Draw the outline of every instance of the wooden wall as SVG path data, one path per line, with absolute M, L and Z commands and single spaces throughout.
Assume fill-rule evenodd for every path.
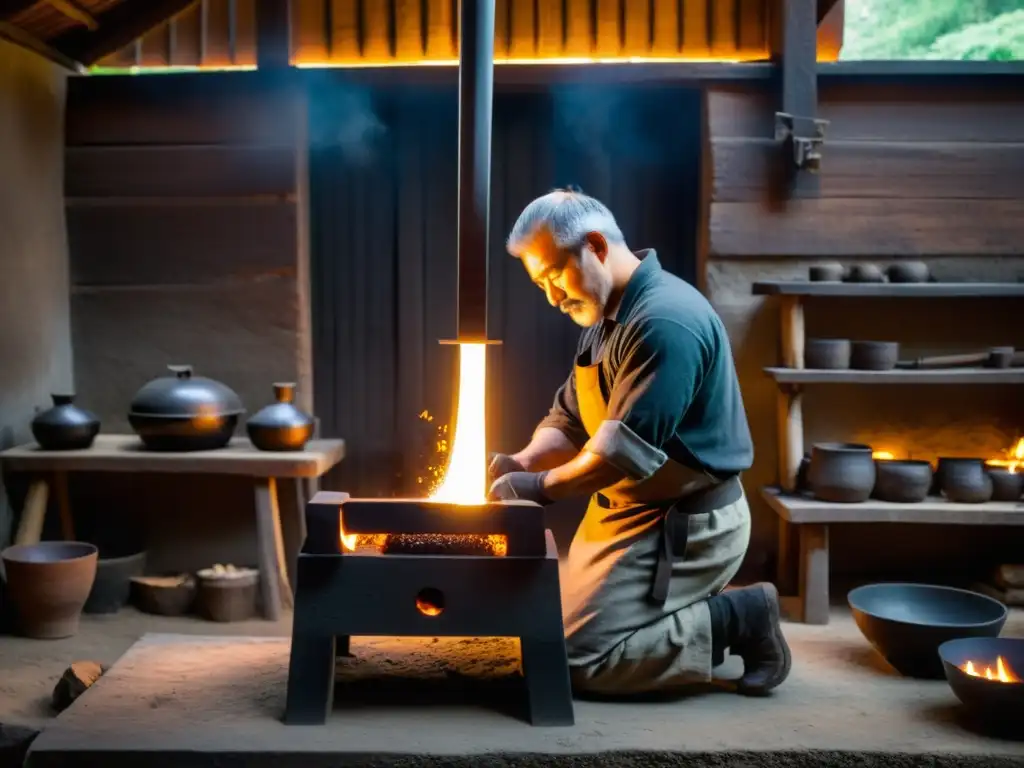
M 990 255 L 1022 254 L 1020 222 L 1024 219 L 1024 100 L 1013 89 L 985 85 L 978 80 L 960 85 L 950 81 L 914 86 L 904 83 L 831 83 L 823 78 L 820 88 L 820 117 L 830 120 L 820 175 L 820 192 L 783 202 L 773 195 L 771 180 L 779 155 L 772 137 L 772 96 L 747 88 L 714 88 L 708 96 L 714 179 L 711 207 L 710 252 L 716 258 L 760 256 L 848 257 Z
M 245 74 L 166 80 L 159 78 L 95 78 L 74 80 L 69 91 L 65 182 L 77 378 L 81 394 L 113 430 L 126 426 L 125 415 L 132 395 L 146 380 L 164 373 L 166 364 L 185 363 L 236 388 L 251 410 L 270 400 L 273 380 L 299 380 L 308 402 L 311 379 L 299 340 L 308 308 L 301 305 L 299 275 L 306 257 L 299 236 L 305 195 L 298 176 L 304 163 L 301 96 Z
M 317 408 L 326 433 L 343 435 L 351 444 L 339 481 L 347 491 L 372 495 L 414 492 L 432 457 L 436 424 L 449 421 L 456 379 L 454 348 L 437 343 L 455 336 L 456 304 L 457 101 L 454 87 L 366 90 L 336 82 L 311 92 L 313 275 L 313 304 Z M 504 248 L 505 238 L 525 204 L 553 187 L 575 184 L 611 205 L 633 247 L 656 247 L 666 268 L 695 281 L 702 129 L 700 90 L 676 86 L 652 87 L 593 85 L 498 93 L 495 103 L 490 221 L 489 334 L 503 343 L 489 351 L 489 442 L 492 450 L 516 450 L 525 443 L 569 371 L 579 329 L 551 307 Z M 433 425 L 423 425 L 416 416 L 426 409 L 437 417 Z
M 768 56 L 767 35 L 770 0 L 556 0 L 538 3 L 534 0 L 496 0 L 496 54 L 497 59 L 598 58 L 606 59 L 631 57 L 748 60 L 764 59 Z M 457 3 L 447 0 L 291 0 L 291 46 L 293 63 L 333 66 L 400 63 L 414 61 L 448 61 L 457 58 L 458 24 Z M 255 66 L 256 0 L 199 0 L 190 8 L 100 63 L 108 67 Z M 825 34 L 826 50 L 834 48 L 835 29 Z
M 1019 78 L 984 76 L 819 76 L 820 115 L 830 121 L 823 151 L 819 191 L 785 199 L 778 194 L 779 151 L 772 137 L 776 99 L 765 84 L 743 83 L 708 88 L 707 95 L 711 164 L 707 293 L 729 329 L 756 449 L 754 466 L 743 478 L 752 502 L 754 524 L 748 567 L 769 571 L 775 556 L 776 516 L 757 497 L 759 487 L 777 483 L 777 388 L 762 369 L 780 363 L 778 302 L 750 294 L 756 280 L 806 280 L 808 265 L 823 261 L 866 261 L 883 266 L 901 259 L 923 259 L 940 280 L 1018 281 L 1024 279 L 1024 108 Z M 857 441 L 906 457 L 934 460 L 939 456 L 1000 457 L 1024 431 L 1024 407 L 1017 387 L 829 386 L 806 387 L 802 403 L 805 446 L 821 441 Z M 904 357 L 974 351 L 1001 344 L 1024 348 L 1024 327 L 1013 319 L 1020 314 L 1020 300 L 826 300 L 806 302 L 806 329 L 809 337 L 896 340 Z M 1013 560 L 1020 551 L 1021 536 L 1000 529 L 850 525 L 833 532 L 833 570 L 837 578 L 942 579 L 980 573 L 998 559 Z

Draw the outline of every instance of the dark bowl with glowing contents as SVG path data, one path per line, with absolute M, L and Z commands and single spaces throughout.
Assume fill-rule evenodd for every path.
M 1019 719 L 1024 709 L 1024 638 L 971 637 L 956 639 L 943 643 L 938 650 L 946 678 L 954 694 L 970 710 L 988 720 Z
M 907 583 L 878 583 L 855 588 L 847 596 L 857 626 L 868 641 L 895 670 L 905 677 L 943 679 L 945 672 L 938 650 L 943 643 L 957 639 L 990 639 L 999 636 L 1007 617 L 1007 607 L 997 600 L 975 592 L 943 586 Z

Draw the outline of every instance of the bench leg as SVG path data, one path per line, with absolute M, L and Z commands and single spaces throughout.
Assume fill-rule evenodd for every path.
M 277 620 L 281 614 L 282 602 L 290 609 L 293 604 L 293 596 L 287 571 L 276 483 L 274 478 L 258 478 L 255 484 L 255 499 L 257 538 L 260 578 L 260 585 L 264 617 L 270 620 Z
M 830 607 L 829 598 L 829 532 L 827 524 L 802 524 L 798 526 L 799 536 L 799 593 L 804 623 L 821 625 L 828 624 Z
M 68 474 L 64 471 L 56 471 L 53 478 L 54 490 L 57 502 L 63 540 L 74 541 L 76 537 L 71 509 L 68 482 Z
M 43 530 L 49 494 L 49 483 L 45 478 L 33 480 L 29 488 L 20 521 L 13 544 L 20 545 L 35 544 L 40 542 Z

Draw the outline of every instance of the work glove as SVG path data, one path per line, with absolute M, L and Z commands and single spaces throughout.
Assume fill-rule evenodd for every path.
M 517 461 L 508 455 L 500 453 L 494 453 L 487 472 L 489 482 L 491 483 L 503 476 L 512 472 L 523 472 L 527 470 Z
M 547 472 L 534 473 L 522 471 L 515 471 L 503 475 L 493 482 L 488 493 L 488 499 L 492 501 L 510 501 L 517 500 L 534 502 L 541 505 L 548 505 L 553 502 L 543 493 L 543 482 Z

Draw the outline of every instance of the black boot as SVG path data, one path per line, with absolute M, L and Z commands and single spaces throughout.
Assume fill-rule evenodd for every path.
M 776 588 L 767 582 L 727 591 L 711 599 L 714 604 L 711 608 L 714 625 L 716 617 L 722 617 L 713 633 L 722 636 L 719 645 L 727 645 L 732 654 L 740 656 L 744 663 L 744 674 L 737 684 L 738 692 L 748 695 L 764 695 L 779 685 L 787 678 L 791 668 L 791 652 L 781 630 L 779 598 Z

